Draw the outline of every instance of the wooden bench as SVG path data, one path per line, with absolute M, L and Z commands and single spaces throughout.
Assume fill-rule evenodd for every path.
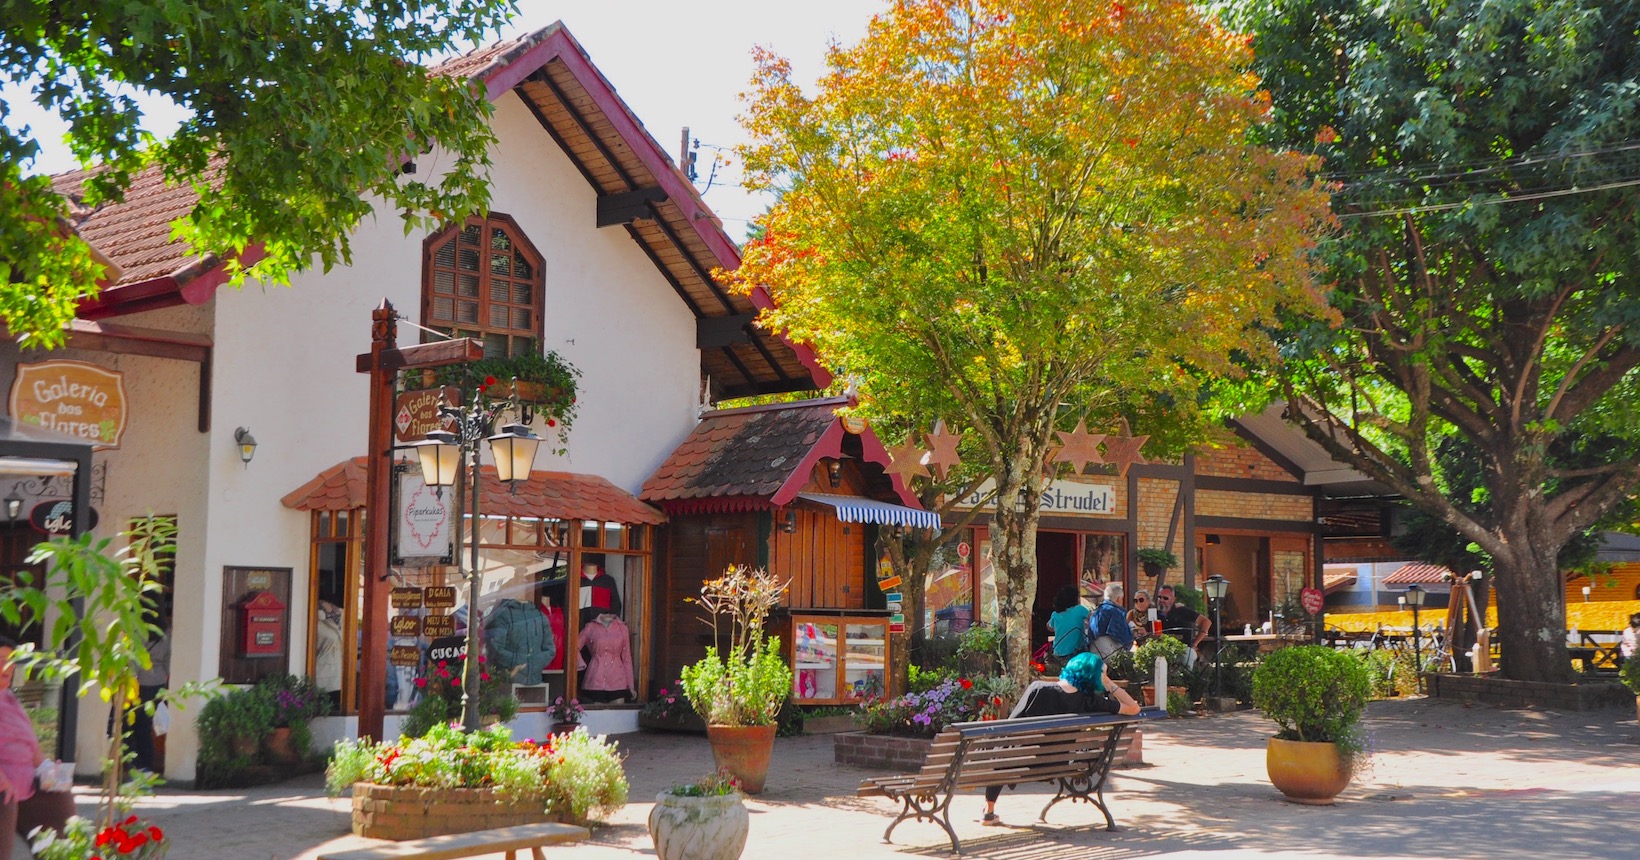
M 1045 821 L 1049 809 L 1062 800 L 1087 801 L 1104 814 L 1107 830 L 1115 830 L 1115 822 L 1101 795 L 1112 764 L 1125 757 L 1133 737 L 1129 729 L 1143 721 L 1167 716 L 1165 709 L 1147 708 L 1135 716 L 1077 714 L 954 724 L 936 736 L 919 773 L 865 779 L 858 789 L 857 796 L 885 796 L 902 802 L 903 808 L 882 836 L 887 843 L 898 824 L 909 818 L 939 824 L 947 833 L 954 851 L 961 853 L 960 842 L 948 820 L 951 800 L 958 792 L 1039 781 L 1056 782 L 1059 790 L 1041 811 L 1040 820 Z
M 534 860 L 545 860 L 542 846 L 588 839 L 588 828 L 560 823 L 540 823 L 403 841 L 375 847 L 332 852 L 321 855 L 319 860 L 451 860 L 504 852 L 508 860 L 517 860 L 517 853 L 528 848 Z

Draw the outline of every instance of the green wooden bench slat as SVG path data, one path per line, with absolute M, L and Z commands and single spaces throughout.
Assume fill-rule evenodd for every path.
M 537 849 L 543 846 L 588 839 L 590 834 L 587 828 L 563 823 L 540 823 L 403 841 L 369 848 L 352 849 L 327 853 L 320 856 L 318 860 L 451 860 L 505 852 L 511 858 L 520 850 Z

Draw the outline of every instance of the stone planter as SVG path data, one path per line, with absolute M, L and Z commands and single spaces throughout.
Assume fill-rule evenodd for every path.
M 1157 701 L 1156 691 L 1154 687 L 1150 685 L 1145 685 L 1142 687 L 1143 697 L 1143 704 L 1147 706 L 1153 706 L 1166 707 L 1166 703 L 1165 699 L 1159 703 Z M 1173 686 L 1171 685 L 1167 688 L 1169 693 L 1176 693 L 1183 695 L 1187 693 L 1187 688 L 1180 686 Z
M 399 841 L 527 824 L 561 821 L 561 816 L 547 812 L 543 807 L 535 804 L 499 802 L 492 789 L 444 789 L 389 786 L 357 782 L 353 787 L 352 832 L 363 837 Z
M 677 795 L 663 791 L 657 797 L 648 819 L 648 828 L 659 860 L 736 860 L 743 851 L 749 833 L 749 815 L 743 804 L 744 796 L 738 792 L 727 795 L 693 797 Z
M 834 735 L 834 761 L 838 763 L 891 772 L 912 772 L 920 769 L 932 744 L 932 739 L 870 734 L 863 732 L 848 732 Z

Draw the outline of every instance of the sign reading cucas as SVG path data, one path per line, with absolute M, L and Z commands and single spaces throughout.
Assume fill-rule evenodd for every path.
M 122 373 L 80 361 L 56 360 L 44 362 L 19 364 L 9 399 L 9 411 L 14 421 L 60 434 L 91 441 L 97 450 L 117 448 L 126 425 L 128 412 Z

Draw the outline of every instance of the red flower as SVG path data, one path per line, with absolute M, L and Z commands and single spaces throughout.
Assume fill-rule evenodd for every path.
M 996 706 L 1000 706 L 1003 704 L 1002 700 L 1000 696 L 994 696 L 992 700 L 992 704 Z
M 486 387 L 496 385 L 497 379 L 493 376 L 487 375 L 484 380 L 484 384 Z
M 964 678 L 965 679 L 960 679 L 960 683 L 963 689 L 967 690 L 973 688 L 973 683 L 971 680 Z
M 549 418 L 546 421 L 546 425 L 549 427 L 555 427 L 556 423 L 555 419 Z
M 163 831 L 157 826 L 149 826 L 147 833 L 152 839 L 156 841 L 163 839 L 164 835 Z
M 419 688 L 425 688 L 427 685 L 427 679 L 423 677 L 424 678 L 416 678 L 414 684 Z
M 490 673 L 484 672 L 481 675 L 481 680 L 487 681 L 491 679 Z

